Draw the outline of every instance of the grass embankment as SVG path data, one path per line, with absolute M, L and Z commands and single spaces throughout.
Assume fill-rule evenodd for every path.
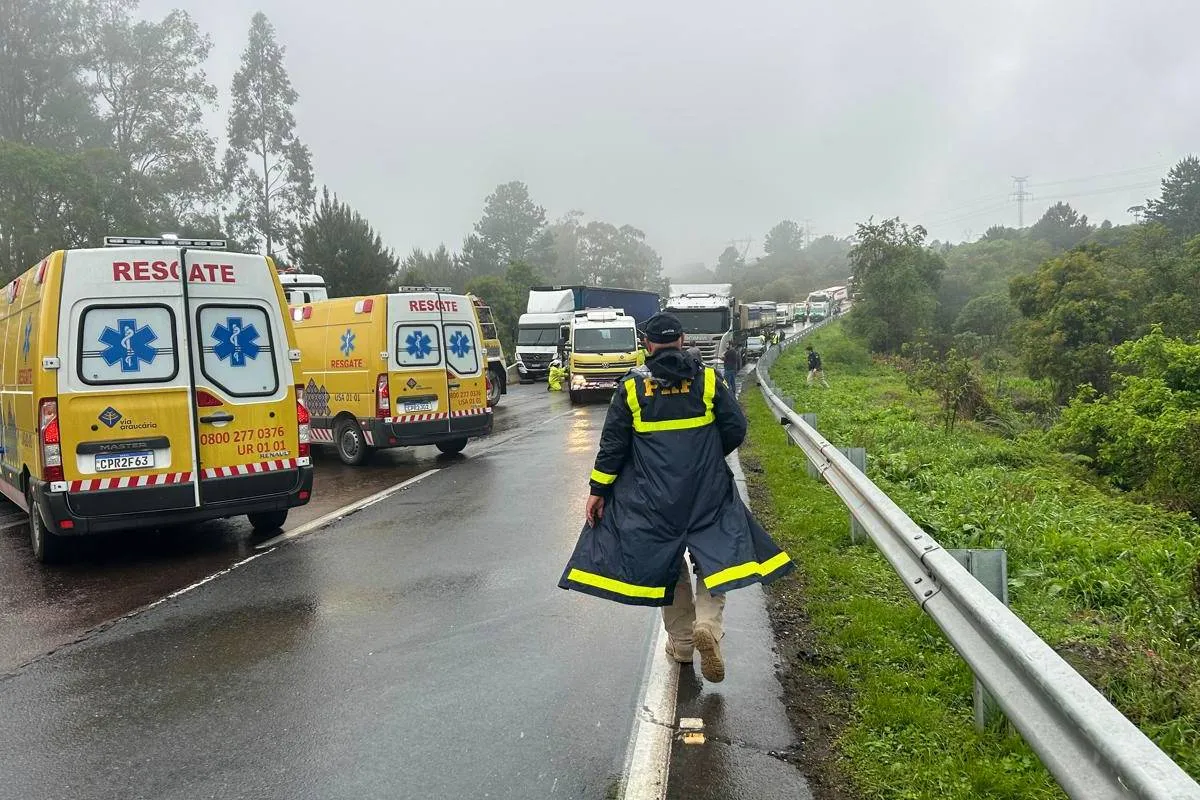
M 1005 548 L 1008 552 L 1011 608 L 1191 774 L 1200 777 L 1200 576 L 1200 527 L 1190 517 L 1136 504 L 1107 488 L 1049 446 L 1037 430 L 1006 438 L 978 425 L 963 423 L 952 433 L 942 431 L 934 396 L 910 392 L 902 372 L 874 361 L 835 326 L 813 337 L 833 388 L 805 388 L 802 347 L 793 346 L 775 366 L 771 376 L 801 411 L 817 413 L 820 432 L 834 444 L 867 448 L 869 477 L 945 547 Z M 850 545 L 846 509 L 827 486 L 807 477 L 802 452 L 791 446 L 757 390 L 745 395 L 752 431 L 745 453 L 760 512 L 801 567 L 794 577 L 775 584 L 771 597 L 791 687 L 819 683 L 836 691 L 820 700 L 845 721 L 832 745 L 840 772 L 863 798 L 1047 798 L 1064 796 L 1034 754 L 1014 735 L 974 732 L 970 673 L 932 621 L 920 612 L 886 561 L 869 545 Z M 791 696 L 792 718 L 807 717 L 806 698 Z M 790 627 L 802 619 L 802 635 Z

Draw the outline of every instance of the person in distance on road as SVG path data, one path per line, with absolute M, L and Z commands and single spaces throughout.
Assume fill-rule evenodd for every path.
M 736 396 L 737 390 L 736 382 L 738 371 L 743 367 L 741 356 L 736 347 L 731 343 L 728 347 L 723 358 L 723 362 L 726 383 L 729 387 L 731 392 Z
M 691 663 L 695 649 L 700 651 L 702 675 L 713 683 L 724 679 L 725 664 L 720 645 L 726 591 L 758 582 L 766 583 L 788 573 L 795 566 L 759 525 L 742 502 L 725 458 L 743 442 L 748 424 L 733 394 L 715 371 L 682 352 L 682 324 L 673 314 L 661 313 L 647 321 L 645 334 L 650 354 L 645 364 L 629 371 L 619 384 L 609 408 L 591 478 L 584 527 L 558 586 L 627 604 L 660 607 L 668 636 L 667 655 L 679 663 Z M 688 561 L 698 578 L 694 590 Z

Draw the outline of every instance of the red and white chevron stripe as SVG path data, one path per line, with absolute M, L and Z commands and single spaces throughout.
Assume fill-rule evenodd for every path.
M 188 472 L 105 478 L 69 481 L 67 491 L 72 492 L 86 492 L 116 489 L 171 485 L 191 482 L 193 473 Z M 307 459 L 287 459 L 228 467 L 206 468 L 202 473 L 204 478 L 229 477 L 264 473 L 295 468 L 307 464 Z
M 310 436 L 312 441 L 317 442 L 326 442 L 331 443 L 335 441 L 333 429 L 318 428 L 314 427 L 310 429 Z
M 237 466 L 207 468 L 203 470 L 203 476 L 207 478 L 240 476 L 252 474 L 257 474 L 295 468 L 299 465 L 295 459 L 284 459 Z
M 191 482 L 192 478 L 192 472 L 180 472 L 138 476 L 130 476 L 72 481 L 68 483 L 68 492 L 84 492 L 123 488 L 169 485 Z
M 401 424 L 442 420 L 453 418 L 458 418 L 488 414 L 492 414 L 493 410 L 489 407 L 445 412 L 438 412 L 411 414 L 402 415 L 386 419 L 386 423 Z

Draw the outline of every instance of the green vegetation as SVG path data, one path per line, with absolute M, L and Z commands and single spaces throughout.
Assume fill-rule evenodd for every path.
M 945 547 L 1000 547 L 1008 550 L 1012 609 L 1191 774 L 1200 776 L 1200 527 L 1187 515 L 1140 504 L 1106 485 L 1061 452 L 1036 418 L 1049 390 L 1025 379 L 1010 380 L 1003 393 L 1015 420 L 998 433 L 995 425 L 967 422 L 947 433 L 942 399 L 932 392 L 916 390 L 894 362 L 871 361 L 864 347 L 835 326 L 815 336 L 833 389 L 806 388 L 800 348 L 789 350 L 772 369 L 773 378 L 801 411 L 817 413 L 820 432 L 837 445 L 867 447 L 869 477 Z M 849 694 L 851 713 L 837 743 L 847 774 L 864 798 L 1049 798 L 1063 795 L 1029 749 L 1016 736 L 997 731 L 977 735 L 972 722 L 970 673 L 930 619 L 920 612 L 884 559 L 869 545 L 850 545 L 847 510 L 827 487 L 805 476 L 802 453 L 789 445 L 758 392 L 746 397 L 752 432 L 744 456 L 762 469 L 750 473 L 760 512 L 799 564 L 799 574 L 772 589 L 777 603 L 802 608 L 815 637 L 817 657 L 793 659 L 788 669 L 809 671 Z M 1186 372 L 1162 370 L 1160 380 Z

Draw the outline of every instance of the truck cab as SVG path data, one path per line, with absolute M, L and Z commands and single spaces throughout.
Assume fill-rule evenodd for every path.
M 626 373 L 642 361 L 635 320 L 618 308 L 580 310 L 575 313 L 568 328 L 563 332 L 566 336 L 567 365 L 569 394 L 573 403 L 581 402 L 586 392 L 613 391 Z

